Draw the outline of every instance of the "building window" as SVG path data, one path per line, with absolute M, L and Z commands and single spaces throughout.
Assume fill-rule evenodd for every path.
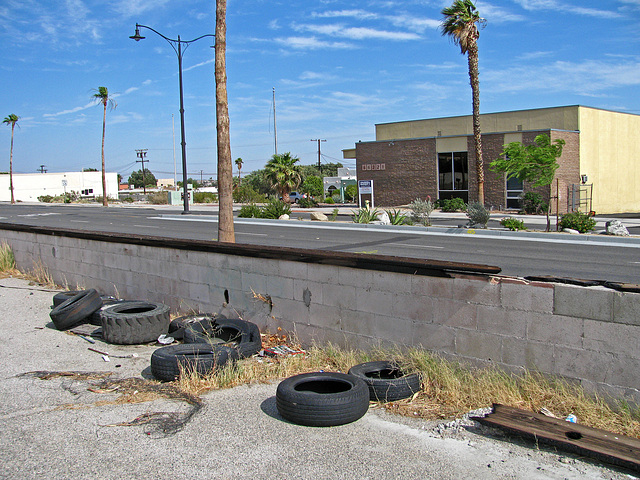
M 507 209 L 521 209 L 521 196 L 523 192 L 523 182 L 517 178 L 513 177 L 506 180 L 506 205 Z
M 439 199 L 462 198 L 466 203 L 468 200 L 468 157 L 467 152 L 452 152 L 448 153 L 438 153 L 438 172 L 439 194 Z

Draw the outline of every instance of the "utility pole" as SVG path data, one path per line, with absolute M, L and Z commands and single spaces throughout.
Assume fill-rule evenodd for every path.
M 277 136 L 276 115 L 276 110 L 275 91 L 275 87 L 273 87 L 273 110 L 274 130 L 274 148 L 276 156 L 278 154 L 277 145 Z
M 319 143 L 318 144 L 318 168 L 321 173 L 322 173 L 321 160 L 321 142 L 325 142 L 328 140 L 324 139 L 311 139 L 310 141 Z
M 39 169 L 40 173 L 47 173 L 47 169 L 45 169 L 46 165 L 40 165 L 40 168 Z
M 200 184 L 202 187 L 203 183 L 203 170 L 200 170 L 201 181 Z
M 145 159 L 148 149 L 138 149 L 140 150 L 136 150 L 137 156 L 137 157 L 141 159 L 142 160 L 137 160 L 136 163 L 141 163 L 142 165 L 143 185 L 143 189 L 145 196 L 146 194 L 145 169 L 144 164 L 146 160 Z

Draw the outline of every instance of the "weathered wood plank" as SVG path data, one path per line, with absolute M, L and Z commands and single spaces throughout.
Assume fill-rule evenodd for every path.
M 484 417 L 474 417 L 475 420 L 484 425 L 503 429 L 511 433 L 526 437 L 541 443 L 549 444 L 577 454 L 636 471 L 640 471 L 640 440 L 606 431 L 568 422 L 563 420 L 499 404 L 494 404 L 492 413 Z

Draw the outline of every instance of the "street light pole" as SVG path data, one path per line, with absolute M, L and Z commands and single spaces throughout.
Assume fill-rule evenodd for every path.
M 182 57 L 183 53 L 182 44 L 185 45 L 184 51 L 192 43 L 205 37 L 210 37 L 215 38 L 214 34 L 206 34 L 189 41 L 181 40 L 179 34 L 176 40 L 169 38 L 152 28 L 147 26 L 136 23 L 135 35 L 128 37 L 138 42 L 146 37 L 140 35 L 139 28 L 145 28 L 152 31 L 169 42 L 176 53 L 178 58 L 179 78 L 179 92 L 180 106 L 181 128 L 181 140 L 183 179 L 183 187 L 184 207 L 183 214 L 189 214 L 189 204 L 187 182 L 188 175 L 187 170 L 186 149 L 184 111 L 183 88 L 182 65 Z

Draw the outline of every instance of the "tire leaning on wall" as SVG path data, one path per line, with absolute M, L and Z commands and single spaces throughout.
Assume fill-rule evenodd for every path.
M 100 314 L 101 318 L 102 334 L 104 340 L 109 343 L 126 345 L 146 343 L 154 341 L 161 335 L 167 333 L 170 321 L 170 307 L 161 303 L 138 301 L 130 301 L 111 305 L 103 310 Z
M 200 343 L 198 344 L 181 344 L 162 347 L 154 351 L 151 357 L 151 370 L 154 377 L 159 380 L 172 381 L 178 378 L 182 372 L 206 375 L 223 366 L 228 362 L 237 360 L 237 353 L 234 349 L 220 345 L 209 345 Z
M 102 306 L 102 300 L 95 289 L 88 289 L 90 290 L 81 291 L 72 296 L 55 307 L 50 313 L 50 317 L 58 330 L 65 330 L 84 322 L 97 310 Z

